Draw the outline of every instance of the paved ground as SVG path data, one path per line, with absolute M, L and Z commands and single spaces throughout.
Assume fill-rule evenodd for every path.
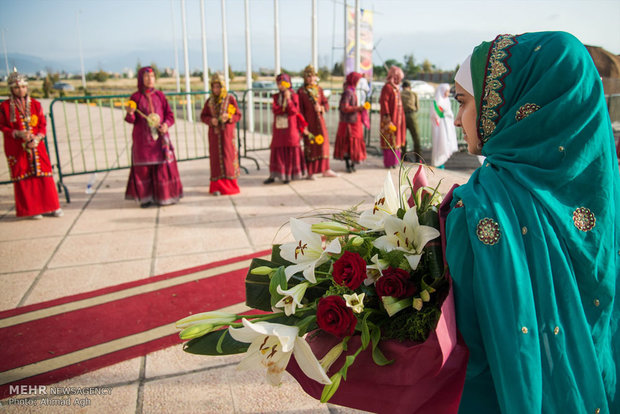
M 251 172 L 239 178 L 242 193 L 235 196 L 213 197 L 208 194 L 208 159 L 180 163 L 179 167 L 186 195 L 178 205 L 141 210 L 134 202 L 123 200 L 128 170 L 119 170 L 97 174 L 94 193 L 86 195 L 87 175 L 68 177 L 65 182 L 71 193 L 71 204 L 60 200 L 66 216 L 60 218 L 46 217 L 40 221 L 15 219 L 11 185 L 0 186 L 0 309 L 9 309 L 144 278 L 266 249 L 274 242 L 287 240 L 288 230 L 280 227 L 290 218 L 321 208 L 346 208 L 361 201 L 368 205 L 382 185 L 386 172 L 381 166 L 381 159 L 372 155 L 354 174 L 345 174 L 343 162 L 331 161 L 340 177 L 295 181 L 287 185 L 277 183 L 266 187 L 262 182 L 267 176 L 268 151 L 255 153 L 261 171 L 249 160 L 241 161 Z M 7 400 L 0 401 L 5 412 L 44 412 L 193 413 L 348 413 L 357 411 L 331 405 L 323 405 L 307 396 L 287 373 L 283 386 L 276 388 L 266 385 L 263 372 L 239 372 L 234 368 L 240 356 L 216 357 L 198 357 L 184 353 L 180 347 L 173 347 L 111 366 L 62 382 L 63 386 L 112 386 L 112 395 L 92 396 L 89 407 L 27 407 L 7 406 Z M 464 183 L 478 164 L 477 158 L 458 152 L 446 165 L 446 170 L 436 169 L 427 173 L 431 186 L 441 181 L 441 191 L 447 191 L 455 183 Z

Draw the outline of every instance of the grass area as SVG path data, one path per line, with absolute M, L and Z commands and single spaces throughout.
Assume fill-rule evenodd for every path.
M 134 92 L 137 88 L 137 83 L 136 79 L 109 79 L 104 82 L 92 81 L 86 81 L 86 88 L 90 96 L 129 94 Z M 165 92 L 176 92 L 176 78 L 159 78 L 156 82 L 156 88 L 160 89 Z M 70 92 L 64 92 L 64 96 L 83 96 L 84 94 L 81 89 L 82 84 L 81 79 L 60 80 L 71 85 L 76 89 Z M 42 85 L 44 80 L 29 80 L 29 88 L 31 95 L 35 98 L 42 98 L 43 94 Z M 321 81 L 320 84 L 325 89 L 333 88 L 338 89 L 342 88 L 343 77 L 332 77 L 331 79 Z M 245 77 L 236 76 L 230 83 L 230 89 L 236 91 L 246 89 L 246 84 Z M 200 77 L 190 77 L 190 87 L 192 91 L 202 91 L 204 87 L 203 83 Z M 6 83 L 0 86 L 0 96 L 8 96 L 8 87 Z M 180 83 L 181 91 L 185 92 L 185 78 L 181 76 Z M 59 91 L 54 90 L 49 98 L 56 98 L 61 96 Z M 274 77 L 259 77 L 258 80 L 267 81 L 273 81 Z

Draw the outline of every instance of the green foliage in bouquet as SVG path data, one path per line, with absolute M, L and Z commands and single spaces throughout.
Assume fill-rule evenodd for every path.
M 445 278 L 439 230 L 438 207 L 441 201 L 437 188 L 421 188 L 414 191 L 406 170 L 399 181 L 409 183 L 396 189 L 388 172 L 383 190 L 375 199 L 372 209 L 359 213 L 356 207 L 329 215 L 318 215 L 320 222 L 312 224 L 293 218 L 289 221 L 295 242 L 274 246 L 270 260 L 253 259 L 246 280 L 246 305 L 263 313 L 248 315 L 239 315 L 210 312 L 190 316 L 177 322 L 181 338 L 191 340 L 184 345 L 186 352 L 208 355 L 247 353 L 239 365 L 241 369 L 266 367 L 268 381 L 277 385 L 290 357 L 294 355 L 302 371 L 311 378 L 325 385 L 321 401 L 328 401 L 346 377 L 347 371 L 361 352 L 369 348 L 375 363 L 379 366 L 394 363 L 384 356 L 380 348 L 381 340 L 393 340 L 423 342 L 435 328 L 441 314 L 441 306 L 447 294 L 448 284 Z M 342 340 L 319 361 L 303 337 L 321 330 Z M 360 335 L 361 346 L 345 358 L 344 366 L 330 377 L 326 376 L 330 367 L 346 349 L 351 335 Z

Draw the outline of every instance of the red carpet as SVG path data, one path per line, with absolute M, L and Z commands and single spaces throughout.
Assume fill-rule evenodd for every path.
M 182 342 L 170 327 L 178 320 L 193 313 L 215 310 L 242 303 L 245 299 L 244 279 L 252 258 L 268 255 L 269 250 L 257 253 L 90 292 L 1 312 L 0 317 L 0 341 L 2 348 L 0 359 L 0 399 L 16 393 L 11 392 L 10 385 L 47 385 L 97 369 L 152 352 Z

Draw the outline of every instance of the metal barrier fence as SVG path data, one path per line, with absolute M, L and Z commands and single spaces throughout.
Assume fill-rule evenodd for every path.
M 58 188 L 65 193 L 66 200 L 70 203 L 70 194 L 64 182 L 64 177 L 130 168 L 131 164 L 132 126 L 124 121 L 125 114 L 124 105 L 130 94 L 117 95 L 68 97 L 57 98 L 50 103 L 49 118 L 51 129 L 51 139 L 47 143 L 51 159 L 56 161 L 54 165 L 58 172 Z M 200 113 L 209 92 L 167 93 L 167 97 L 175 117 L 175 124 L 169 131 L 178 161 L 183 161 L 208 158 L 208 128 L 200 120 Z M 238 102 L 243 114 L 242 119 L 237 125 L 237 134 L 239 157 L 254 161 L 256 168 L 260 169 L 257 160 L 250 156 L 252 152 L 269 149 L 272 135 L 273 115 L 271 108 L 273 89 L 250 89 L 232 94 L 241 98 Z M 371 104 L 371 128 L 366 133 L 366 141 L 369 152 L 380 153 L 378 93 L 369 97 Z M 342 89 L 326 89 L 330 108 L 325 115 L 330 141 L 334 144 L 339 118 L 338 106 Z M 431 147 L 430 116 L 432 100 L 421 99 L 417 117 L 422 146 L 425 150 Z M 457 112 L 457 104 L 453 100 L 453 112 Z M 462 142 L 460 129 L 457 138 Z
M 125 113 L 124 104 L 131 95 L 123 95 L 68 97 L 54 99 L 50 105 L 49 113 L 54 145 L 49 157 L 55 158 L 59 177 L 58 188 L 65 191 L 65 198 L 70 202 L 70 196 L 62 178 L 69 176 L 87 174 L 128 168 L 131 166 L 132 126 L 124 121 Z M 190 93 L 166 93 L 167 98 L 175 117 L 175 125 L 171 128 L 169 133 L 178 161 L 208 158 L 208 127 L 200 121 L 200 113 L 209 92 L 192 92 Z

